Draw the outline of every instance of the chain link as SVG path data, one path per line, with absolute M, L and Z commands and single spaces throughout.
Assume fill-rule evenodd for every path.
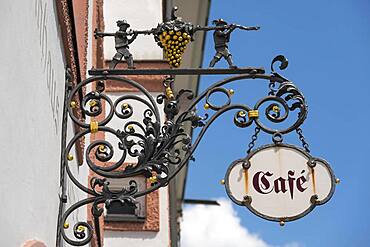
M 255 128 L 255 132 L 252 136 L 252 139 L 250 143 L 249 142 L 248 147 L 247 154 L 249 154 L 255 145 L 255 143 L 257 139 L 259 133 L 261 129 L 258 127 Z
M 296 131 L 297 135 L 298 133 L 299 138 L 302 143 L 302 145 L 306 152 L 310 153 L 309 145 L 305 139 L 304 134 L 303 136 L 303 132 L 301 128 L 297 128 Z

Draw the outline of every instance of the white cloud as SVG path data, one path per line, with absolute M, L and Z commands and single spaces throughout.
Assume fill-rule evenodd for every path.
M 246 228 L 241 225 L 240 220 L 230 201 L 231 200 L 224 198 L 217 199 L 221 206 L 214 206 L 198 205 L 185 207 L 183 214 L 183 220 L 181 223 L 181 247 L 192 247 L 196 246 L 209 247 L 271 247 L 278 247 L 267 244 L 258 234 L 253 234 Z M 302 245 L 296 242 L 284 244 L 283 247 L 302 247 Z
M 192 247 L 196 246 L 209 247 L 246 247 L 244 246 L 253 247 L 268 247 L 270 246 L 256 234 L 251 233 L 239 223 L 240 221 L 229 200 L 223 198 L 216 200 L 222 205 L 218 206 L 213 206 L 199 205 L 186 207 L 183 213 L 183 220 L 181 226 L 181 247 Z

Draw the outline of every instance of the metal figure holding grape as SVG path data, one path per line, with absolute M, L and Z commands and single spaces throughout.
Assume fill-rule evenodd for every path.
M 133 57 L 131 53 L 129 51 L 129 44 L 131 44 L 136 38 L 138 34 L 137 32 L 131 31 L 133 30 L 127 31 L 127 30 L 130 26 L 130 24 L 125 20 L 120 20 L 116 22 L 119 29 L 117 32 L 113 33 L 106 33 L 95 31 L 95 37 L 114 36 L 115 38 L 115 47 L 117 52 L 116 53 L 112 59 L 112 60 L 109 66 L 109 69 L 114 69 L 120 61 L 121 61 L 123 57 L 126 61 L 129 69 L 133 69 L 134 68 Z M 129 36 L 133 36 L 130 39 Z
M 114 33 L 106 33 L 95 30 L 95 37 L 114 36 L 115 38 L 115 47 L 117 51 L 112 60 L 109 66 L 109 69 L 114 69 L 123 57 L 126 61 L 129 69 L 134 69 L 133 57 L 129 50 L 129 45 L 137 38 L 138 34 L 153 34 L 155 41 L 163 50 L 167 61 L 170 66 L 174 68 L 180 67 L 182 61 L 182 57 L 188 44 L 195 39 L 192 38 L 197 31 L 209 31 L 214 30 L 213 36 L 216 53 L 208 66 L 213 67 L 222 57 L 228 62 L 230 69 L 236 69 L 237 67 L 233 62 L 231 54 L 228 49 L 228 45 L 231 33 L 236 29 L 246 30 L 248 31 L 261 29 L 257 26 L 247 27 L 235 24 L 229 24 L 221 18 L 213 21 L 214 26 L 195 26 L 191 23 L 183 21 L 181 17 L 176 16 L 177 7 L 174 7 L 171 14 L 171 18 L 165 22 L 158 24 L 158 26 L 149 30 L 138 31 L 136 30 L 126 30 L 131 26 L 124 20 L 117 21 L 118 31 Z
M 211 22 L 217 26 L 211 27 L 199 27 L 199 26 L 195 29 L 196 31 L 201 30 L 206 31 L 215 30 L 213 34 L 214 44 L 216 52 L 208 67 L 214 67 L 217 62 L 223 57 L 228 63 L 231 69 L 238 68 L 233 64 L 232 56 L 228 49 L 228 44 L 230 40 L 230 35 L 236 28 L 249 31 L 252 30 L 258 30 L 261 28 L 257 26 L 255 27 L 247 27 L 239 25 L 233 24 L 228 25 L 228 23 L 222 19 L 218 19 Z

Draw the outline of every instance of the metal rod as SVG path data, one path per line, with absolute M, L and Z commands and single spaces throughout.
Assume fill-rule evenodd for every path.
M 98 217 L 94 215 L 94 227 L 96 235 L 98 247 L 101 247 L 102 246 L 101 237 L 100 228 L 99 217 Z
M 61 221 L 64 208 L 64 204 L 66 203 L 67 199 L 66 193 L 65 174 L 65 155 L 66 139 L 67 133 L 68 113 L 68 109 L 67 111 L 69 94 L 71 90 L 71 74 L 69 68 L 66 68 L 65 77 L 65 90 L 63 110 L 62 125 L 61 141 L 60 174 L 60 189 L 61 187 L 60 195 L 59 210 L 58 215 L 57 226 L 57 230 L 56 245 L 57 247 L 61 245 L 61 235 L 60 231 L 63 224 Z
M 95 69 L 89 70 L 89 75 L 95 76 L 96 75 L 193 75 L 216 74 L 264 74 L 265 72 L 264 68 L 258 67 L 260 68 L 248 67 L 242 67 L 244 68 L 228 69 L 223 69 L 211 68 L 205 69 L 201 68 L 183 69 L 115 69 L 111 70 L 107 69 Z
M 220 205 L 217 201 L 213 200 L 209 200 L 197 199 L 185 199 L 184 198 L 183 203 L 188 204 L 198 204 L 209 205 L 213 205 L 220 206 Z

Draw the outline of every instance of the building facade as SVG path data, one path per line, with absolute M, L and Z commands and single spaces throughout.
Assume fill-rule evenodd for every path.
M 126 19 L 134 30 L 149 29 L 169 18 L 173 6 L 179 6 L 178 15 L 184 19 L 195 24 L 206 25 L 210 2 L 198 0 L 182 1 L 160 0 L 60 0 L 56 1 L 40 0 L 30 1 L 1 1 L 0 6 L 4 11 L 1 26 L 6 38 L 1 39 L 1 66 L 3 74 L 1 82 L 5 90 L 0 91 L 2 120 L 0 133 L 2 164 L 0 168 L 0 191 L 2 195 L 3 209 L 0 214 L 2 238 L 2 246 L 70 246 L 63 239 L 58 228 L 63 226 L 66 234 L 70 234 L 75 223 L 83 220 L 92 224 L 91 208 L 87 207 L 77 210 L 68 218 L 68 222 L 60 222 L 61 214 L 72 204 L 88 196 L 69 181 L 61 165 L 62 147 L 66 145 L 63 141 L 66 134 L 67 143 L 79 128 L 63 114 L 66 87 L 75 85 L 88 77 L 88 70 L 92 68 L 107 68 L 115 52 L 113 38 L 95 39 L 94 34 L 95 29 L 107 32 L 117 31 L 116 20 Z M 178 220 L 181 216 L 182 202 L 186 176 L 185 169 L 167 186 L 140 199 L 140 210 L 122 209 L 118 207 L 105 211 L 100 223 L 103 246 L 177 246 L 179 241 L 179 225 Z M 136 68 L 167 68 L 170 66 L 165 62 L 162 49 L 158 47 L 151 36 L 140 35 L 130 47 Z M 102 138 L 114 143 L 109 136 L 105 136 L 98 132 L 82 139 L 74 146 L 69 167 L 80 183 L 88 187 L 88 178 L 94 175 L 85 163 L 86 148 L 94 141 Z M 199 33 L 184 55 L 183 66 L 196 68 L 201 66 L 204 42 L 204 34 Z M 155 96 L 164 92 L 163 81 L 165 76 L 132 76 L 128 78 L 139 82 Z M 123 94 L 143 97 L 140 93 L 129 87 L 110 83 L 105 92 L 114 100 Z M 191 76 L 178 76 L 175 84 L 177 89 L 182 88 L 197 90 L 199 77 Z M 88 122 L 92 120 L 83 114 L 78 108 L 73 112 L 82 120 Z M 75 100 L 79 106 L 85 93 L 83 89 Z M 112 188 L 127 183 L 127 181 L 111 181 Z M 149 182 L 138 176 L 137 182 L 145 187 Z M 123 124 L 118 118 L 111 124 L 118 128 Z M 128 68 L 124 61 L 119 64 L 118 68 Z M 67 133 L 62 133 L 63 125 L 67 125 Z M 94 238 L 90 246 L 97 246 Z M 165 120 L 163 110 L 161 117 Z

